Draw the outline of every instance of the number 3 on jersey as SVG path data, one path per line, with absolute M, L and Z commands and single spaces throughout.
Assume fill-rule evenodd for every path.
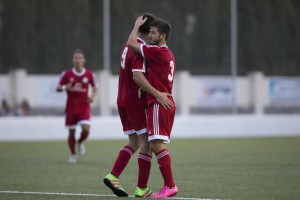
M 171 61 L 170 62 L 171 73 L 168 75 L 168 79 L 171 83 L 173 81 L 174 75 L 174 66 L 175 68 L 174 63 L 175 62 Z
M 128 47 L 126 47 L 123 51 L 121 58 L 121 65 L 122 69 L 125 69 L 126 56 L 128 51 Z

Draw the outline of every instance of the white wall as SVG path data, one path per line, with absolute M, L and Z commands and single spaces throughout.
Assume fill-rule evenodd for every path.
M 237 100 L 237 105 L 243 107 L 249 107 L 253 105 L 253 93 L 251 85 L 251 81 L 248 78 L 244 77 L 239 77 L 237 80 L 237 86 L 236 90 L 237 94 L 240 94 L 236 100 Z
M 230 107 L 232 101 L 230 99 L 233 95 L 231 91 L 222 94 L 222 89 L 227 90 L 232 90 L 232 84 L 230 76 L 192 76 L 189 72 L 181 71 L 176 74 L 173 95 L 177 104 L 180 108 L 181 114 L 188 115 L 191 107 L 199 107 L 224 106 Z M 55 92 L 55 87 L 60 75 L 32 75 L 28 74 L 23 70 L 17 70 L 5 75 L 0 75 L 0 99 L 5 98 L 13 105 L 20 103 L 24 98 L 27 99 L 32 107 L 46 107 L 63 108 L 65 104 L 65 94 L 59 94 Z M 256 112 L 262 112 L 264 106 L 268 106 L 272 104 L 272 99 L 270 99 L 269 84 L 274 77 L 265 77 L 261 72 L 252 73 L 247 76 L 241 76 L 237 78 L 236 84 L 236 90 L 237 94 L 236 98 L 237 106 L 247 108 L 254 107 Z M 106 74 L 97 71 L 96 76 L 98 77 L 100 86 L 98 95 L 95 102 L 92 106 L 96 108 L 109 109 L 116 108 L 116 102 L 118 87 L 118 76 Z M 286 91 L 287 96 L 294 92 L 298 94 L 293 97 L 292 102 L 300 105 L 300 77 L 279 77 L 279 82 L 277 87 L 282 87 Z M 292 83 L 285 83 L 286 81 L 295 81 Z M 289 99 L 286 100 L 290 103 Z
M 183 138 L 224 138 L 233 137 L 237 138 L 250 137 L 275 137 L 300 136 L 300 116 L 284 115 L 280 115 L 274 116 L 270 115 L 266 116 L 244 115 L 226 115 L 216 116 L 191 116 L 187 117 L 181 116 L 176 116 L 172 133 L 172 139 Z M 65 140 L 67 136 L 67 130 L 64 126 L 64 117 L 26 117 L 24 118 L 9 117 L 0 119 L 0 141 L 28 141 Z M 93 117 L 90 139 L 125 139 L 128 137 L 123 135 L 120 121 L 118 117 Z M 79 135 L 77 131 L 77 136 Z
M 190 107 L 197 106 L 207 103 L 217 107 L 221 101 L 226 101 L 233 95 L 229 92 L 222 95 L 222 89 L 231 90 L 230 77 L 222 76 L 193 76 L 186 72 L 180 72 L 176 74 L 173 94 L 174 98 L 181 111 L 180 115 L 176 116 L 172 136 L 174 138 L 250 137 L 285 136 L 300 136 L 300 115 L 217 115 L 209 116 L 205 115 L 197 116 L 193 116 L 189 115 Z M 266 77 L 259 73 L 254 73 L 247 76 L 237 78 L 237 104 L 241 107 L 247 107 L 254 106 L 257 113 L 264 106 L 272 105 L 275 98 L 276 103 L 284 102 L 300 104 L 300 81 L 299 77 Z M 0 75 L 0 100 L 3 98 L 7 99 L 11 104 L 19 103 L 25 97 L 33 107 L 43 106 L 64 108 L 66 95 L 62 93 L 60 94 L 55 92 L 55 88 L 59 75 L 30 75 L 21 70 L 5 75 Z M 66 138 L 67 131 L 64 127 L 64 117 L 0 117 L 0 141 L 31 140 L 61 140 Z M 93 124 L 92 128 L 91 139 L 126 139 L 123 135 L 120 121 L 118 117 L 104 116 L 99 117 L 93 117 Z M 118 76 L 108 76 L 109 87 L 100 87 L 98 96 L 93 106 L 100 108 L 104 105 L 109 108 L 116 108 L 116 101 L 118 86 Z M 270 80 L 274 80 L 274 78 L 280 80 L 276 84 L 276 90 L 270 92 Z M 99 79 L 99 85 L 104 86 L 104 79 Z M 98 72 L 96 75 L 103 78 L 104 73 Z M 220 87 L 220 91 L 214 91 Z M 216 92 L 211 94 L 209 90 Z M 108 94 L 107 97 L 102 94 Z

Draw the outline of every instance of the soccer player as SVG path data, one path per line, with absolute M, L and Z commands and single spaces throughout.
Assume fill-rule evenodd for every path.
M 80 155 L 85 155 L 85 147 L 83 143 L 87 138 L 89 134 L 91 122 L 90 119 L 91 115 L 90 112 L 90 105 L 94 100 L 97 90 L 97 86 L 94 73 L 84 67 L 85 63 L 85 59 L 83 51 L 79 49 L 76 49 L 73 55 L 73 68 L 63 71 L 60 77 L 56 90 L 57 92 L 61 92 L 66 90 L 67 94 L 67 99 L 65 111 L 66 117 L 65 125 L 69 130 L 68 143 L 71 153 L 71 155 L 69 159 L 69 163 L 76 163 L 76 152 L 75 148 L 76 144 L 75 134 L 76 126 L 80 125 L 82 129 L 81 136 L 77 142 L 78 146 L 78 151 Z M 89 88 L 90 84 L 92 87 L 92 93 L 89 97 Z
M 143 79 L 139 79 L 139 85 L 143 90 L 147 92 L 147 101 L 148 105 L 147 118 L 149 132 L 148 135 L 152 151 L 155 153 L 164 182 L 164 185 L 159 192 L 150 195 L 149 198 L 165 198 L 174 196 L 178 193 L 178 188 L 175 184 L 172 173 L 171 162 L 171 158 L 166 145 L 170 140 L 171 131 L 175 115 L 175 103 L 171 95 L 169 98 L 172 102 L 171 108 L 162 108 L 156 98 L 151 93 L 152 89 L 149 87 L 149 83 L 157 90 L 164 93 L 172 94 L 173 83 L 175 70 L 175 60 L 173 54 L 166 45 L 166 41 L 168 38 L 171 28 L 170 24 L 166 21 L 159 19 L 153 21 L 150 25 L 149 41 L 150 45 L 136 43 L 138 28 L 144 24 L 147 19 L 143 19 L 143 17 L 139 17 L 136 22 L 128 41 L 128 47 L 140 54 L 147 59 L 147 74 L 148 82 Z
M 149 142 L 148 142 L 146 114 L 147 103 L 145 98 L 138 98 L 138 92 L 139 88 L 134 79 L 138 76 L 144 76 L 146 66 L 145 65 L 145 61 L 141 55 L 129 49 L 126 42 L 123 49 L 120 60 L 119 86 L 117 103 L 119 114 L 123 128 L 124 134 L 128 135 L 129 141 L 120 151 L 118 156 L 110 173 L 103 180 L 106 186 L 112 190 L 114 194 L 120 197 L 128 196 L 128 193 L 124 190 L 120 184 L 119 179 L 120 176 L 127 165 L 132 155 L 140 148 L 138 159 L 138 165 L 139 169 L 137 186 L 135 192 L 135 197 L 146 197 L 153 192 L 147 187 L 150 172 L 152 155 Z M 136 39 L 137 43 L 144 44 L 148 41 L 148 35 L 150 31 L 149 24 L 156 19 L 152 14 L 147 13 L 142 16 L 147 19 L 143 25 L 138 28 L 138 36 Z M 157 91 L 157 97 L 163 101 L 166 97 L 165 95 Z

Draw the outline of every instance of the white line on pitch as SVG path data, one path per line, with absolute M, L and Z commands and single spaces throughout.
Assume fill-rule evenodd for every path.
M 86 196 L 95 197 L 116 197 L 115 195 L 101 194 L 93 194 L 75 193 L 68 193 L 50 192 L 37 192 L 19 191 L 0 191 L 0 194 L 23 194 L 40 195 L 50 195 L 67 196 L 79 196 L 88 197 Z M 184 200 L 213 200 L 213 199 L 208 199 L 194 198 L 177 197 L 169 198 L 169 199 Z M 128 196 L 132 198 L 135 196 Z M 216 200 L 218 199 L 214 199 L 214 200 Z

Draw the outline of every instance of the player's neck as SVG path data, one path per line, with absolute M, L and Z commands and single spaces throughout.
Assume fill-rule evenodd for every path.
M 160 47 L 162 46 L 166 46 L 166 41 L 161 41 L 156 45 Z
M 147 34 L 138 33 L 138 38 L 142 39 L 145 43 L 147 43 L 149 39 Z
M 74 67 L 75 71 L 79 73 L 81 73 L 84 69 L 84 67 Z

